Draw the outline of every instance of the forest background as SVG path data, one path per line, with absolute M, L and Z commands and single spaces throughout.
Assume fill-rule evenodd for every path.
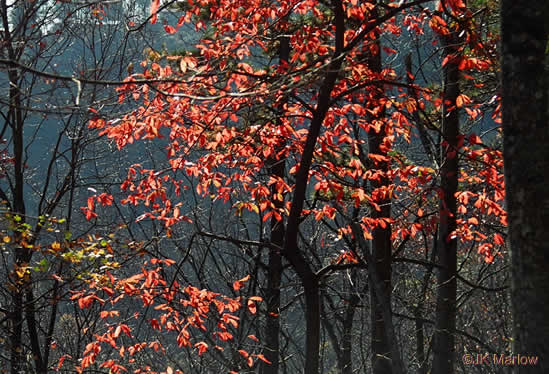
M 549 154 L 547 56 L 549 6 L 542 1 L 445 0 L 441 1 L 282 0 L 106 1 L 0 0 L 0 116 L 1 279 L 0 286 L 0 373 L 306 373 L 469 373 L 546 372 L 549 331 L 548 249 L 549 197 L 546 191 Z

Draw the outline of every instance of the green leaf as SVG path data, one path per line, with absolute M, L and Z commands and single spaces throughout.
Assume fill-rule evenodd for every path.
M 44 257 L 39 263 L 39 267 L 41 271 L 45 272 L 48 271 L 49 267 L 49 263 Z

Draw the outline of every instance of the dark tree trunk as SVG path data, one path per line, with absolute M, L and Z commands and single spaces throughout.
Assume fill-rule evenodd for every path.
M 298 242 L 298 233 L 308 185 L 310 172 L 317 140 L 321 132 L 323 123 L 330 107 L 331 93 L 337 81 L 343 61 L 340 57 L 344 48 L 345 16 L 341 0 L 333 0 L 335 35 L 335 52 L 319 89 L 317 104 L 313 114 L 295 178 L 295 185 L 289 214 L 286 226 L 283 250 L 283 255 L 291 265 L 303 284 L 305 297 L 306 341 L 305 354 L 305 374 L 319 374 L 320 344 L 320 301 L 318 277 L 303 254 Z
M 27 370 L 27 361 L 23 341 L 23 325 L 26 319 L 29 339 L 26 343 L 30 345 L 35 372 L 39 374 L 47 374 L 47 362 L 43 362 L 40 345 L 37 322 L 35 316 L 35 302 L 32 289 L 33 285 L 30 273 L 21 277 L 17 274 L 17 270 L 30 264 L 33 254 L 33 250 L 25 245 L 25 241 L 22 231 L 17 226 L 13 233 L 14 239 L 14 268 L 12 272 L 10 281 L 14 287 L 11 293 L 12 304 L 11 309 L 10 364 L 12 374 L 18 374 Z M 16 68 L 8 68 L 8 78 L 10 83 L 9 96 L 9 109 L 6 121 L 12 132 L 13 150 L 13 182 L 10 186 L 12 200 L 9 206 L 11 214 L 14 220 L 14 226 L 23 225 L 26 221 L 26 211 L 24 187 L 25 183 L 24 176 L 25 164 L 24 157 L 24 135 L 25 115 L 20 86 L 22 79 Z M 7 40 L 7 52 L 10 60 L 17 61 L 17 53 L 12 43 L 7 16 L 7 3 L 3 0 L 0 4 L 2 13 L 2 23 L 5 28 L 5 40 Z
M 381 304 L 381 312 L 384 323 L 385 340 L 390 348 L 391 360 L 391 369 L 394 374 L 406 374 L 406 369 L 401 354 L 400 347 L 397 341 L 395 330 L 392 320 L 391 308 L 389 302 L 389 298 L 385 293 L 384 284 L 378 276 L 376 267 L 375 260 L 372 254 L 371 242 L 369 243 L 364 239 L 362 228 L 360 224 L 353 222 L 351 225 L 352 232 L 355 239 L 358 243 L 360 249 L 366 259 L 367 264 L 369 287 L 374 288 L 376 298 Z
M 416 358 L 419 364 L 417 372 L 419 374 L 426 374 L 425 360 L 424 343 L 424 334 L 423 317 L 419 313 L 415 315 L 416 320 L 415 321 L 416 343 Z
M 391 365 L 391 349 L 387 337 L 385 324 L 382 311 L 384 307 L 383 303 L 376 294 L 374 287 L 370 287 L 371 308 L 372 344 L 372 366 L 374 374 L 388 374 L 392 373 Z M 377 226 L 372 233 L 372 254 L 379 279 L 383 286 L 385 296 L 387 297 L 387 304 L 390 308 L 391 302 L 391 274 L 392 270 L 391 259 L 392 254 L 391 231 L 390 225 L 386 223 L 385 227 Z M 386 133 L 383 127 L 379 133 L 370 132 L 368 135 L 369 153 L 385 155 L 387 154 L 381 150 L 381 146 Z M 390 198 L 384 198 L 376 202 L 380 207 L 379 211 L 373 209 L 371 216 L 375 219 L 389 218 L 391 214 L 391 202 Z M 390 181 L 385 177 L 381 177 L 380 179 L 371 183 L 372 191 L 388 186 Z M 389 170 L 389 162 L 379 162 L 374 168 L 384 173 Z
M 372 334 L 371 333 L 372 366 L 373 374 L 392 374 L 391 348 L 387 338 L 386 327 L 382 311 L 384 307 L 383 301 L 376 294 L 374 287 L 370 287 L 370 298 L 371 302 L 370 311 Z M 372 231 L 372 255 L 374 259 L 377 275 L 383 286 L 384 294 L 387 298 L 385 305 L 391 307 L 391 292 L 392 254 L 391 227 L 387 222 L 384 228 L 379 225 Z M 368 143 L 369 153 L 378 155 L 387 156 L 386 148 L 382 147 L 386 133 L 385 125 L 377 132 L 371 128 L 368 132 Z M 386 174 L 390 168 L 390 161 L 373 161 L 372 167 L 381 172 L 383 176 L 370 182 L 371 192 L 375 195 L 375 190 L 385 188 L 390 185 L 390 181 Z M 371 217 L 375 219 L 391 218 L 391 201 L 390 197 L 385 196 L 376 202 L 380 207 L 380 211 L 372 209 Z M 381 45 L 378 31 L 375 32 L 377 53 L 369 58 L 369 65 L 373 72 L 382 72 Z M 374 98 L 384 98 L 383 85 L 375 87 L 379 91 L 372 94 Z M 383 108 L 376 117 L 370 119 L 374 121 L 384 121 L 385 112 Z M 377 11 L 374 9 L 373 16 L 378 17 Z
M 280 288 L 282 269 L 282 260 L 280 251 L 272 248 L 269 251 L 269 260 L 268 265 L 266 298 L 267 310 L 264 342 L 265 346 L 263 353 L 265 357 L 270 363 L 261 363 L 261 374 L 277 374 L 279 369 L 280 339 Z M 284 228 L 282 222 L 272 222 L 271 235 L 271 242 L 276 245 L 282 247 L 284 234 Z
M 355 312 L 360 300 L 359 294 L 355 293 L 351 297 L 345 310 L 345 317 L 343 321 L 343 330 L 341 346 L 341 361 L 340 365 L 342 374 L 353 374 L 353 359 L 352 355 L 353 337 L 353 325 Z
M 437 242 L 437 250 L 439 269 L 437 279 L 437 289 L 436 316 L 433 352 L 434 350 L 432 373 L 454 374 L 455 350 L 456 302 L 457 285 L 456 281 L 457 263 L 457 239 L 451 235 L 456 228 L 456 195 L 458 184 L 458 155 L 459 115 L 455 102 L 460 93 L 459 86 L 459 70 L 456 62 L 451 59 L 443 68 L 444 77 L 442 123 L 442 156 L 440 198 L 440 221 Z M 456 43 L 451 35 L 446 38 L 442 39 L 445 57 L 456 55 Z
M 425 321 L 425 315 L 424 317 L 425 309 L 426 295 L 429 286 L 433 271 L 433 266 L 429 266 L 426 270 L 426 272 L 423 277 L 422 284 L 422 289 L 421 296 L 414 311 L 416 335 L 416 358 L 418 365 L 417 374 L 425 374 L 428 372 L 427 363 L 429 354 L 425 352 L 425 333 L 424 329 Z M 435 263 L 436 247 L 437 244 L 435 239 L 434 243 L 434 247 L 430 255 L 430 262 Z
M 505 181 L 509 228 L 508 242 L 511 250 L 513 284 L 511 294 L 514 331 L 514 354 L 533 355 L 539 358 L 538 365 L 516 365 L 514 371 L 522 373 L 549 373 L 549 196 L 547 188 L 549 184 L 549 130 L 547 52 L 549 29 L 549 3 L 544 1 L 502 0 L 501 5 L 502 67 L 502 107 L 504 138 Z
M 267 283 L 267 292 L 266 296 L 267 310 L 265 333 L 265 347 L 263 351 L 265 357 L 270 363 L 261 362 L 261 374 L 277 374 L 279 370 L 280 342 L 280 289 L 282 270 L 282 255 L 280 251 L 270 247 L 269 252 Z M 271 243 L 280 248 L 284 246 L 284 238 L 285 232 L 283 222 L 276 220 L 274 216 L 271 219 Z M 277 159 L 275 155 L 269 161 L 271 175 L 283 179 L 285 176 L 286 159 Z M 280 44 L 279 57 L 280 61 L 288 61 L 290 50 L 290 41 L 288 37 L 282 37 Z M 273 203 L 276 209 L 282 209 L 285 202 L 278 199 L 274 199 Z M 276 196 L 278 192 L 273 184 L 271 190 L 272 196 Z M 287 101 L 284 99 L 282 105 Z

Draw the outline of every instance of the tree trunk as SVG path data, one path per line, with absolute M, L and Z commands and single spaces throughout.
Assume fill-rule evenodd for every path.
M 406 369 L 402 359 L 400 348 L 396 338 L 396 335 L 392 319 L 391 309 L 388 296 L 385 293 L 384 284 L 378 275 L 374 258 L 372 254 L 371 241 L 366 243 L 360 223 L 353 222 L 351 225 L 352 232 L 354 237 L 357 241 L 362 253 L 366 259 L 367 264 L 369 287 L 374 288 L 376 299 L 380 301 L 381 306 L 380 310 L 384 321 L 385 340 L 390 348 L 391 360 L 391 369 L 394 374 L 406 374 Z
M 510 246 L 513 282 L 511 294 L 514 331 L 514 354 L 537 356 L 539 360 L 537 365 L 515 365 L 515 372 L 526 373 L 540 373 L 549 372 L 549 274 L 549 195 L 546 190 L 549 183 L 549 133 L 547 52 L 549 29 L 549 3 L 520 0 L 501 0 L 502 71 L 502 103 L 506 197 L 509 227 L 508 242 Z
M 456 221 L 457 205 L 455 196 L 458 185 L 458 157 L 459 113 L 455 105 L 459 92 L 459 71 L 457 63 L 451 59 L 443 68 L 444 77 L 442 121 L 442 156 L 440 198 L 440 221 L 437 242 L 437 248 L 438 262 L 440 266 L 437 278 L 437 287 L 436 316 L 433 349 L 434 353 L 432 373 L 454 374 L 455 350 L 456 304 L 457 285 L 456 281 L 457 265 L 457 239 L 451 235 L 456 228 Z M 455 39 L 451 35 L 442 39 L 445 57 L 456 55 Z
M 386 337 L 386 331 L 385 323 L 382 312 L 384 305 L 378 297 L 375 291 L 374 287 L 370 287 L 372 336 L 371 340 L 372 346 L 372 366 L 374 374 L 388 374 L 392 373 L 391 365 L 391 349 Z M 372 233 L 372 254 L 379 279 L 383 286 L 385 296 L 387 297 L 387 305 L 391 307 L 391 275 L 392 269 L 391 258 L 392 254 L 391 231 L 390 225 L 386 223 L 385 227 L 377 226 Z M 376 154 L 387 155 L 380 149 L 386 133 L 383 127 L 379 133 L 370 132 L 368 135 L 369 153 Z M 380 211 L 373 209 L 371 214 L 372 218 L 377 219 L 389 218 L 391 214 L 391 199 L 386 197 L 375 202 L 380 206 Z M 372 192 L 389 185 L 389 180 L 385 176 L 375 181 L 371 181 Z M 385 162 L 379 162 L 374 168 L 385 173 L 389 170 L 389 161 Z
M 386 328 L 382 313 L 383 303 L 376 294 L 374 287 L 370 287 L 370 313 L 372 333 L 371 335 L 372 367 L 373 374 L 392 374 L 391 348 L 387 338 Z M 391 291 L 392 255 L 391 226 L 387 223 L 384 227 L 377 225 L 372 234 L 372 253 L 378 278 L 382 282 L 384 293 L 387 298 L 387 305 L 391 308 Z M 390 185 L 390 181 L 386 174 L 390 168 L 390 161 L 372 161 L 372 168 L 378 170 L 383 174 L 379 179 L 370 181 L 371 193 L 375 199 L 376 190 L 380 191 Z M 382 126 L 379 132 L 375 132 L 372 128 L 368 131 L 368 143 L 369 153 L 378 155 L 387 156 L 386 148 L 382 147 L 386 135 L 386 127 Z M 391 198 L 385 195 L 380 199 L 376 199 L 376 203 L 380 206 L 380 211 L 372 209 L 371 217 L 375 219 L 391 218 Z M 381 45 L 378 31 L 375 31 L 375 38 L 374 42 L 377 46 L 377 52 L 369 57 L 369 64 L 372 71 L 380 73 L 382 70 Z M 384 97 L 383 85 L 375 87 L 377 91 L 372 96 L 378 98 Z M 385 116 L 385 110 L 381 109 L 377 116 L 371 118 L 372 121 L 383 121 Z M 377 7 L 371 14 L 378 19 Z M 382 105 L 377 103 L 374 105 Z
M 270 363 L 261 362 L 261 374 L 277 374 L 279 369 L 280 341 L 280 288 L 282 269 L 281 252 L 271 248 L 269 251 L 269 257 L 267 278 L 266 302 L 267 310 L 265 332 L 265 347 L 263 350 L 263 354 Z M 272 222 L 271 231 L 271 242 L 281 247 L 283 243 L 284 229 L 282 222 Z M 272 221 L 276 221 L 273 216 Z
M 282 270 L 282 256 L 279 250 L 270 248 L 269 253 L 268 272 L 267 276 L 268 280 L 266 299 L 267 307 L 264 356 L 270 363 L 261 362 L 261 374 L 277 374 L 279 370 L 280 342 L 280 289 Z M 271 235 L 270 239 L 271 243 L 281 248 L 283 247 L 285 231 L 283 222 L 278 220 L 272 215 L 271 222 Z M 284 180 L 285 174 L 286 159 L 277 159 L 276 154 L 268 162 L 271 175 Z M 280 43 L 279 58 L 281 62 L 289 60 L 290 46 L 290 42 L 289 37 L 282 37 Z M 282 209 L 285 202 L 278 199 L 273 199 L 274 209 Z M 271 189 L 272 196 L 276 196 L 277 192 L 274 184 Z M 283 100 L 282 105 L 288 100 Z
M 341 346 L 341 370 L 342 374 L 353 374 L 353 358 L 352 354 L 353 338 L 353 327 L 354 317 L 356 310 L 357 306 L 360 301 L 360 296 L 356 292 L 352 295 L 345 310 L 345 317 L 343 321 L 343 330 Z
M 295 179 L 295 185 L 286 227 L 283 250 L 283 255 L 291 265 L 303 284 L 305 296 L 306 346 L 305 374 L 319 374 L 320 344 L 320 301 L 318 277 L 301 251 L 298 241 L 298 233 L 309 181 L 309 176 L 317 140 L 321 132 L 323 123 L 330 107 L 331 95 L 339 74 L 343 61 L 340 57 L 343 51 L 345 26 L 344 22 L 345 16 L 341 0 L 333 0 L 335 35 L 335 51 L 319 89 L 317 103 L 311 121 Z

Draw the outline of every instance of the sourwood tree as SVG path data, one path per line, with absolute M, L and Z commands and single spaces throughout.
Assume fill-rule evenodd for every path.
M 279 338 L 284 332 L 278 319 L 283 311 L 278 296 L 282 277 L 300 285 L 289 292 L 303 302 L 304 339 L 296 343 L 301 360 L 293 370 L 314 374 L 324 371 L 325 341 L 344 343 L 340 351 L 332 347 L 344 372 L 352 359 L 352 328 L 366 325 L 373 340 L 359 366 L 401 374 L 409 370 L 406 358 L 417 352 L 422 370 L 427 372 L 429 357 L 433 357 L 433 370 L 455 371 L 456 335 L 483 345 L 484 340 L 457 328 L 458 302 L 472 303 L 471 293 L 483 287 L 490 264 L 499 262 L 504 238 L 493 227 L 505 224 L 500 151 L 470 129 L 460 132 L 459 120 L 465 119 L 472 127 L 491 105 L 458 88 L 460 74 L 479 85 L 477 78 L 494 68 L 485 37 L 479 26 L 483 12 L 467 8 L 465 1 L 408 1 L 404 2 L 332 1 L 204 1 L 171 8 L 176 3 L 155 1 L 151 2 L 151 23 L 162 22 L 168 35 L 176 36 L 193 27 L 198 33 L 197 40 L 181 39 L 182 52 L 143 61 L 118 89 L 120 101 L 136 107 L 131 113 L 114 119 L 100 113 L 89 124 L 123 148 L 143 139 L 165 144 L 167 165 L 133 165 L 122 185 L 126 204 L 146 207 L 142 217 L 164 225 L 167 237 L 176 235 L 190 222 L 198 236 L 216 241 L 213 248 L 231 245 L 260 265 L 267 258 L 265 275 L 255 274 L 254 281 L 264 285 L 267 304 L 263 355 L 276 365 L 262 365 L 263 372 L 291 367 L 282 360 Z M 399 40 L 404 30 L 431 43 L 443 78 L 401 68 L 408 52 L 390 41 Z M 320 325 L 323 305 L 336 312 L 337 306 L 329 301 L 350 302 L 346 317 L 337 323 Z M 413 348 L 398 335 L 411 306 L 418 345 Z M 408 279 L 420 279 L 419 295 L 428 305 L 392 298 L 412 291 Z M 232 210 L 239 223 L 232 228 L 213 222 L 219 214 L 212 208 Z M 397 261 L 416 271 L 409 277 L 391 275 Z M 361 321 L 354 319 L 360 301 L 370 313 L 360 313 Z M 337 276 L 343 288 L 335 290 L 326 285 Z M 406 150 L 421 145 L 423 152 L 416 158 Z M 164 15 L 173 10 L 179 14 L 177 23 Z M 471 260 L 471 250 L 481 254 L 477 262 Z M 204 204 L 197 208 L 187 204 L 190 199 Z M 437 287 L 433 286 L 431 272 L 438 273 Z M 464 277 L 478 270 L 475 282 Z M 353 291 L 351 298 L 341 293 L 344 287 Z M 362 317 L 371 313 L 371 323 Z M 356 274 L 348 280 L 347 270 Z M 422 65 L 418 52 L 413 57 Z

